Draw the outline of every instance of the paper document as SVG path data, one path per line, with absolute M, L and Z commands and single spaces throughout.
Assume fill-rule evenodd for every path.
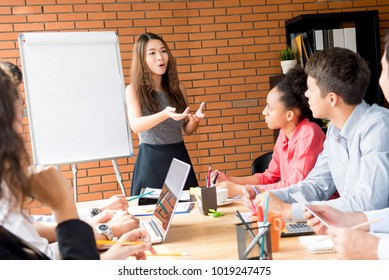
M 131 214 L 135 216 L 152 216 L 155 208 L 157 204 L 152 204 L 150 205 L 146 205 L 136 206 L 138 205 L 129 206 L 127 210 Z M 188 213 L 190 212 L 194 205 L 194 202 L 179 202 L 174 212 L 175 214 L 179 214 Z
M 152 191 L 154 191 L 150 194 L 143 197 L 145 198 L 154 199 L 158 199 L 160 195 L 161 191 L 161 189 L 158 189 L 146 187 L 144 191 L 144 193 L 146 193 Z M 189 201 L 190 199 L 190 194 L 188 190 L 183 190 L 182 192 L 179 200 L 182 201 Z

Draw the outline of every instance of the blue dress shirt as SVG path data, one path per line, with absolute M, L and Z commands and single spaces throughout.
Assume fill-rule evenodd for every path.
M 289 194 L 300 191 L 307 201 L 317 204 L 327 204 L 341 211 L 361 211 L 385 208 L 389 206 L 389 110 L 377 105 L 369 105 L 363 101 L 361 104 L 357 105 L 341 130 L 331 124 L 328 129 L 323 151 L 319 156 L 315 166 L 305 179 L 299 183 L 284 189 L 271 190 L 275 195 L 285 202 L 292 203 L 292 220 L 303 220 L 303 205 L 296 202 Z M 337 189 L 341 197 L 327 201 Z

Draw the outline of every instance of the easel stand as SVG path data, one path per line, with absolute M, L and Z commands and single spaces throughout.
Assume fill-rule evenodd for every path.
M 123 195 L 127 196 L 126 193 L 122 180 L 122 178 L 117 164 L 115 160 L 113 158 L 112 163 L 112 164 L 114 168 L 117 180 L 119 184 L 122 191 Z M 78 201 L 77 188 L 77 175 L 78 171 L 77 166 L 76 164 L 72 164 L 73 181 L 74 193 L 74 199 L 76 203 Z
M 236 228 L 238 247 L 239 260 L 271 260 L 272 258 L 271 240 L 270 233 L 270 224 L 268 223 L 264 226 L 259 226 L 258 228 L 257 222 L 248 222 L 244 223 L 236 224 Z

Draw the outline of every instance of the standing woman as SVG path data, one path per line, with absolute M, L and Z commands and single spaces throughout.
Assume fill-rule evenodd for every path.
M 203 111 L 205 103 L 203 102 L 195 114 L 190 114 L 184 86 L 179 81 L 174 59 L 165 41 L 158 35 L 151 33 L 145 33 L 138 38 L 134 46 L 131 73 L 132 82 L 126 89 L 126 96 L 130 126 L 133 132 L 138 133 L 140 142 L 132 180 L 131 195 L 138 195 L 143 187 L 161 188 L 163 184 L 172 159 L 177 158 L 192 165 L 184 190 L 198 185 L 191 161 L 183 140 L 183 134 L 190 135 L 197 129 L 199 122 L 204 116 Z

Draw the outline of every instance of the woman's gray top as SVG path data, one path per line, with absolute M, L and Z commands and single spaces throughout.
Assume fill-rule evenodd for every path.
M 170 118 L 160 123 L 152 128 L 145 131 L 138 133 L 139 137 L 140 143 L 152 144 L 156 145 L 165 144 L 171 144 L 178 143 L 183 141 L 182 128 L 185 122 L 185 119 L 177 121 Z M 160 92 L 156 94 L 158 99 L 160 111 L 164 110 L 168 106 L 170 106 L 166 93 Z M 150 114 L 147 109 L 142 109 L 142 116 L 146 116 Z

